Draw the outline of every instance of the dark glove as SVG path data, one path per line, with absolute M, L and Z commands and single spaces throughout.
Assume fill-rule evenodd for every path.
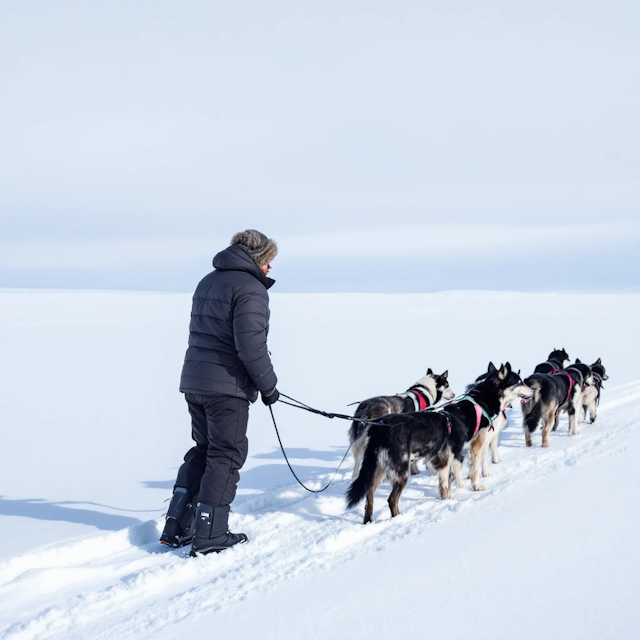
M 261 393 L 262 401 L 266 406 L 270 406 L 278 401 L 280 395 L 276 387 L 270 394 Z

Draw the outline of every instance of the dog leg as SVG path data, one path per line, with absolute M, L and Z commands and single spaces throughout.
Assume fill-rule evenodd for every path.
M 580 432 L 578 416 L 578 411 L 576 407 L 580 407 L 582 403 L 582 398 L 580 393 L 576 393 L 575 397 L 570 403 L 567 409 L 569 416 L 569 431 L 571 435 L 579 435 Z
M 458 488 L 464 488 L 464 482 L 462 470 L 462 461 L 461 461 L 454 457 L 451 462 L 451 468 Z
M 556 412 L 552 429 L 552 431 L 556 431 L 559 425 L 560 414 L 561 412 L 560 407 Z
M 492 433 L 488 434 L 484 444 L 482 448 L 482 477 L 489 477 L 490 473 L 489 468 L 489 449 L 493 442 L 495 438 L 495 432 L 490 432 Z
M 450 499 L 450 491 L 449 476 L 452 456 L 450 455 L 444 459 L 440 458 L 438 462 L 439 490 L 441 499 Z
M 392 517 L 396 517 L 400 513 L 398 507 L 399 499 L 402 492 L 407 483 L 408 479 L 405 475 L 405 477 L 399 479 L 394 482 L 391 493 L 388 499 L 388 502 Z
M 531 434 L 527 426 L 524 427 L 525 443 L 527 447 L 531 447 L 532 445 Z
M 417 466 L 417 460 L 413 460 L 411 463 L 411 475 L 416 475 L 420 474 L 420 472 Z
M 364 518 L 363 523 L 366 524 L 373 521 L 372 515 L 373 513 L 374 495 L 381 482 L 384 477 L 384 470 L 378 469 L 375 476 L 374 481 L 371 488 L 367 494 L 366 499 Z
M 485 487 L 480 484 L 480 466 L 482 450 L 486 437 L 487 429 L 481 429 L 474 440 L 471 441 L 470 446 L 470 471 L 472 486 L 474 491 L 484 491 Z
M 498 451 L 498 438 L 500 432 L 496 431 L 490 443 L 492 455 L 492 461 L 495 465 L 500 462 Z
M 554 415 L 553 411 L 548 411 L 544 417 L 544 425 L 542 431 L 542 447 L 549 447 L 549 434 L 551 430 L 554 423 Z M 556 411 L 555 416 L 556 423 L 559 411 Z

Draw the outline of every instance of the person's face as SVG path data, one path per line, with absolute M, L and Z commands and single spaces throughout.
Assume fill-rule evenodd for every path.
M 271 266 L 269 262 L 268 264 L 262 265 L 260 268 L 265 275 L 269 275 L 268 274 L 271 268 Z

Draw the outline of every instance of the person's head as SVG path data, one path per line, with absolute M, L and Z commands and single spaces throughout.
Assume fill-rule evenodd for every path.
M 240 244 L 247 248 L 252 259 L 266 276 L 270 268 L 270 264 L 277 255 L 278 249 L 276 242 L 257 230 L 250 229 L 235 234 L 231 240 L 231 245 Z

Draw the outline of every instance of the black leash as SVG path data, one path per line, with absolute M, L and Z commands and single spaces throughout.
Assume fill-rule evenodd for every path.
M 327 412 L 313 408 L 295 399 L 281 393 L 278 402 L 322 416 L 330 419 L 337 418 L 352 421 L 357 421 L 366 424 L 382 424 L 384 423 L 376 422 L 342 414 Z M 315 490 L 309 488 L 298 478 L 289 461 L 284 448 L 277 426 L 271 404 L 269 408 L 280 447 L 286 462 L 292 474 L 299 484 L 307 491 L 311 493 L 320 493 L 325 491 L 333 483 L 338 472 L 345 461 L 351 448 L 350 444 L 341 461 L 328 484 L 321 489 Z M 289 402 L 281 399 L 286 398 Z
M 284 448 L 277 426 L 273 412 L 272 406 L 269 406 L 269 408 L 274 426 L 281 449 L 286 462 L 292 474 L 300 486 L 310 493 L 321 493 L 328 489 L 334 481 L 336 476 L 342 465 L 345 461 L 351 449 L 351 445 L 350 444 L 337 468 L 330 480 L 323 488 L 316 490 L 308 488 L 297 476 L 290 463 Z M 305 407 L 297 407 L 301 409 Z M 290 406 L 296 406 L 295 404 Z
M 307 411 L 328 418 L 333 419 L 335 418 L 359 422 L 363 424 L 383 424 L 377 421 L 368 420 L 354 416 L 343 414 L 327 412 L 313 408 L 295 399 L 284 394 L 280 393 L 278 401 L 289 406 Z M 286 398 L 293 402 L 288 402 L 280 398 Z

